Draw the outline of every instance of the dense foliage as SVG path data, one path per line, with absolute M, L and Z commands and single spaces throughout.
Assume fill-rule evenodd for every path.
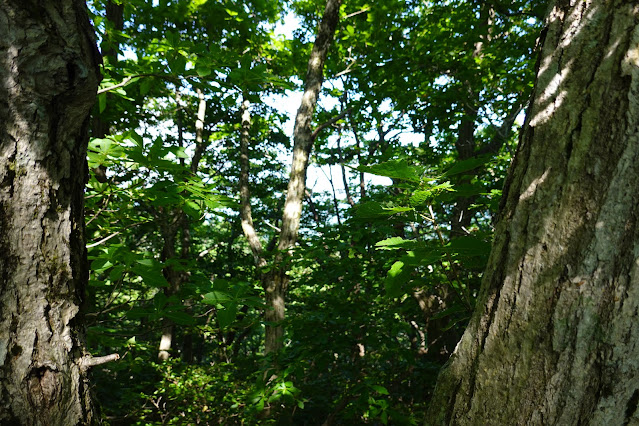
M 343 1 L 340 20 L 324 71 L 325 80 L 314 122 L 317 126 L 339 116 L 316 138 L 299 239 L 289 258 L 289 285 L 284 349 L 264 355 L 264 293 L 259 277 L 269 271 L 257 264 L 242 231 L 239 210 L 241 103 L 250 100 L 250 184 L 253 221 L 268 257 L 275 255 L 290 164 L 292 100 L 304 82 L 308 57 L 325 3 L 321 1 L 131 0 L 97 0 L 89 3 L 104 58 L 104 78 L 94 112 L 88 162 L 92 171 L 86 195 L 86 217 L 91 270 L 87 337 L 95 356 L 118 352 L 121 360 L 94 369 L 93 382 L 104 420 L 110 424 L 419 424 L 439 370 L 452 351 L 471 313 L 487 256 L 502 184 L 516 141 L 516 130 L 532 86 L 535 44 L 546 3 L 531 1 Z M 281 35 L 283 18 L 300 26 Z

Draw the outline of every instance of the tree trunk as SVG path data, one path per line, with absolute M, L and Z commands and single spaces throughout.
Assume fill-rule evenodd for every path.
M 305 90 L 295 119 L 293 157 L 282 221 L 278 249 L 272 270 L 267 274 L 263 284 L 266 294 L 267 303 L 265 352 L 277 352 L 282 346 L 283 331 L 281 323 L 284 319 L 285 311 L 285 297 L 288 284 L 288 263 L 286 259 L 289 250 L 293 247 L 297 240 L 304 196 L 306 187 L 306 176 L 310 156 L 316 135 L 311 126 L 318 95 L 322 85 L 324 64 L 338 23 L 341 0 L 327 0 L 325 9 L 309 60 L 305 82 Z
M 178 232 L 182 231 L 180 259 L 188 259 L 190 252 L 190 230 L 188 217 L 180 207 L 167 211 L 167 220 L 161 222 L 161 232 L 164 242 L 161 260 L 165 262 L 178 257 L 176 248 Z M 198 96 L 198 109 L 195 126 L 196 132 L 195 149 L 189 169 L 193 174 L 197 173 L 199 163 L 208 143 L 204 138 L 204 122 L 206 115 L 206 102 L 203 92 L 199 89 L 195 89 Z M 171 350 L 174 345 L 174 341 L 176 325 L 171 319 L 164 318 L 162 333 L 158 349 L 158 361 L 167 361 L 171 356 Z M 162 271 L 170 286 L 164 290 L 168 298 L 178 293 L 183 283 L 187 282 L 189 278 L 189 271 L 177 270 L 172 266 L 168 266 Z M 181 132 L 181 125 L 179 131 Z
M 341 0 L 327 0 L 326 6 L 308 64 L 307 74 L 305 80 L 305 89 L 300 106 L 297 112 L 294 133 L 293 157 L 277 250 L 269 271 L 260 276 L 265 293 L 266 306 L 265 353 L 276 352 L 282 347 L 284 331 L 282 323 L 285 317 L 285 299 L 288 283 L 287 273 L 289 269 L 287 257 L 290 249 L 295 245 L 298 234 L 304 196 L 306 192 L 306 174 L 313 145 L 318 132 L 323 126 L 318 127 L 314 132 L 311 126 L 318 95 L 322 85 L 324 64 L 338 23 Z M 249 181 L 249 156 L 248 146 L 250 139 L 250 117 L 248 100 L 242 103 L 242 124 L 240 138 L 240 191 L 242 228 L 251 248 L 256 264 L 260 268 L 267 266 L 262 251 L 262 244 L 254 228 L 251 215 Z
M 429 413 L 429 424 L 606 425 L 636 424 L 639 420 L 639 330 L 636 326 L 639 316 L 639 101 L 639 5 L 633 1 L 559 1 L 549 14 L 533 98 L 522 133 L 520 144 L 506 183 L 493 247 L 482 285 L 476 311 L 451 360 L 440 375 Z
M 88 278 L 84 232 L 83 193 L 87 176 L 86 153 L 88 138 L 88 114 L 95 99 L 99 78 L 99 57 L 84 2 L 69 0 L 53 2 L 32 2 L 0 0 L 0 424 L 53 425 L 89 424 L 95 421 L 85 372 L 91 362 L 84 357 L 82 323 L 80 311 Z

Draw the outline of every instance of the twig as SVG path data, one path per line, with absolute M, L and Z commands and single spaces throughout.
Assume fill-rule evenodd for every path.
M 125 230 L 135 226 L 151 222 L 151 221 L 146 220 L 148 221 L 143 221 L 131 224 L 127 226 L 121 231 L 116 232 L 94 243 L 87 245 L 86 244 L 87 249 L 95 247 L 111 239 L 120 234 Z
M 346 16 L 345 19 L 347 19 L 360 14 L 368 12 L 371 9 L 369 8 L 365 8 L 356 12 L 354 12 Z
M 129 76 L 127 77 L 121 82 L 112 86 L 100 89 L 98 89 L 97 94 L 98 95 L 114 90 L 127 85 L 132 79 L 143 76 L 141 75 L 132 75 L 134 76 Z
M 325 128 L 333 124 L 344 117 L 345 116 L 350 112 L 352 108 L 348 108 L 326 122 L 318 126 L 313 132 L 311 136 L 312 140 L 315 140 L 321 131 Z
M 87 249 L 95 247 L 109 240 L 122 233 L 121 231 L 118 231 L 92 244 L 87 245 L 86 247 Z
M 120 358 L 119 354 L 115 353 L 109 355 L 98 357 L 94 357 L 90 355 L 86 355 L 78 360 L 77 359 L 77 363 L 81 370 L 85 371 L 94 366 L 100 365 L 106 363 L 117 360 Z
M 144 74 L 139 74 L 128 76 L 121 82 L 109 87 L 102 88 L 97 90 L 96 95 L 98 95 L 117 89 L 126 85 L 132 80 L 136 78 L 145 77 L 154 77 L 172 81 L 180 81 L 180 78 L 189 79 L 193 79 L 199 76 L 184 76 L 176 77 L 169 75 L 165 75 L 149 73 L 142 73 Z
M 265 220 L 264 223 L 278 232 L 281 232 L 281 229 L 276 226 L 272 224 L 267 220 Z

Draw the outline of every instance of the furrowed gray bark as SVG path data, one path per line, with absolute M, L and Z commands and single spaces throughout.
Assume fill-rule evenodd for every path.
M 639 4 L 635 1 L 559 1 L 549 13 L 534 93 L 515 158 L 506 183 L 493 247 L 475 313 L 451 360 L 440 375 L 430 408 L 428 424 L 591 425 L 638 424 L 639 380 L 639 242 Z
M 0 0 L 0 424 L 51 425 L 89 424 L 95 422 L 85 371 L 81 312 L 88 272 L 84 234 L 83 193 L 87 176 L 86 153 L 88 139 L 89 111 L 94 102 L 99 79 L 99 58 L 84 2 L 75 0 L 40 2 Z

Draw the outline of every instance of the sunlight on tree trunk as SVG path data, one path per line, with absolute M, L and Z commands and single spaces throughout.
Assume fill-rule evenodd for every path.
M 294 135 L 293 157 L 278 246 L 271 269 L 260 277 L 265 291 L 266 304 L 265 353 L 276 352 L 282 347 L 284 333 L 282 323 L 285 318 L 285 299 L 288 283 L 288 266 L 287 261 L 288 253 L 297 240 L 304 196 L 306 192 L 306 174 L 313 145 L 319 128 L 313 131 L 311 124 L 323 80 L 323 67 L 338 23 L 341 0 L 327 0 L 325 11 L 319 26 L 317 36 L 310 56 L 302 100 L 296 116 Z M 262 255 L 262 246 L 253 226 L 250 204 L 250 194 L 248 182 L 249 170 L 248 150 L 250 123 L 249 103 L 245 100 L 242 105 L 241 158 L 240 190 L 242 227 L 258 267 L 266 266 L 266 262 Z
M 639 309 L 639 117 L 639 6 L 625 1 L 604 1 L 558 2 L 548 16 L 533 101 L 529 109 L 518 150 L 506 183 L 495 238 L 475 314 L 448 365 L 440 375 L 430 409 L 429 424 L 582 424 L 601 425 L 634 424 L 639 422 L 637 406 L 639 391 L 639 332 L 636 326 Z
M 303 97 L 295 119 L 293 157 L 282 221 L 280 236 L 272 270 L 267 274 L 264 284 L 268 305 L 266 335 L 266 352 L 276 352 L 282 347 L 283 329 L 281 324 L 285 316 L 285 299 L 288 283 L 287 273 L 289 268 L 287 262 L 288 252 L 294 245 L 297 240 L 302 209 L 302 203 L 306 187 L 306 174 L 315 137 L 311 124 L 323 79 L 323 68 L 338 23 L 341 0 L 327 0 L 326 6 L 308 64 Z

